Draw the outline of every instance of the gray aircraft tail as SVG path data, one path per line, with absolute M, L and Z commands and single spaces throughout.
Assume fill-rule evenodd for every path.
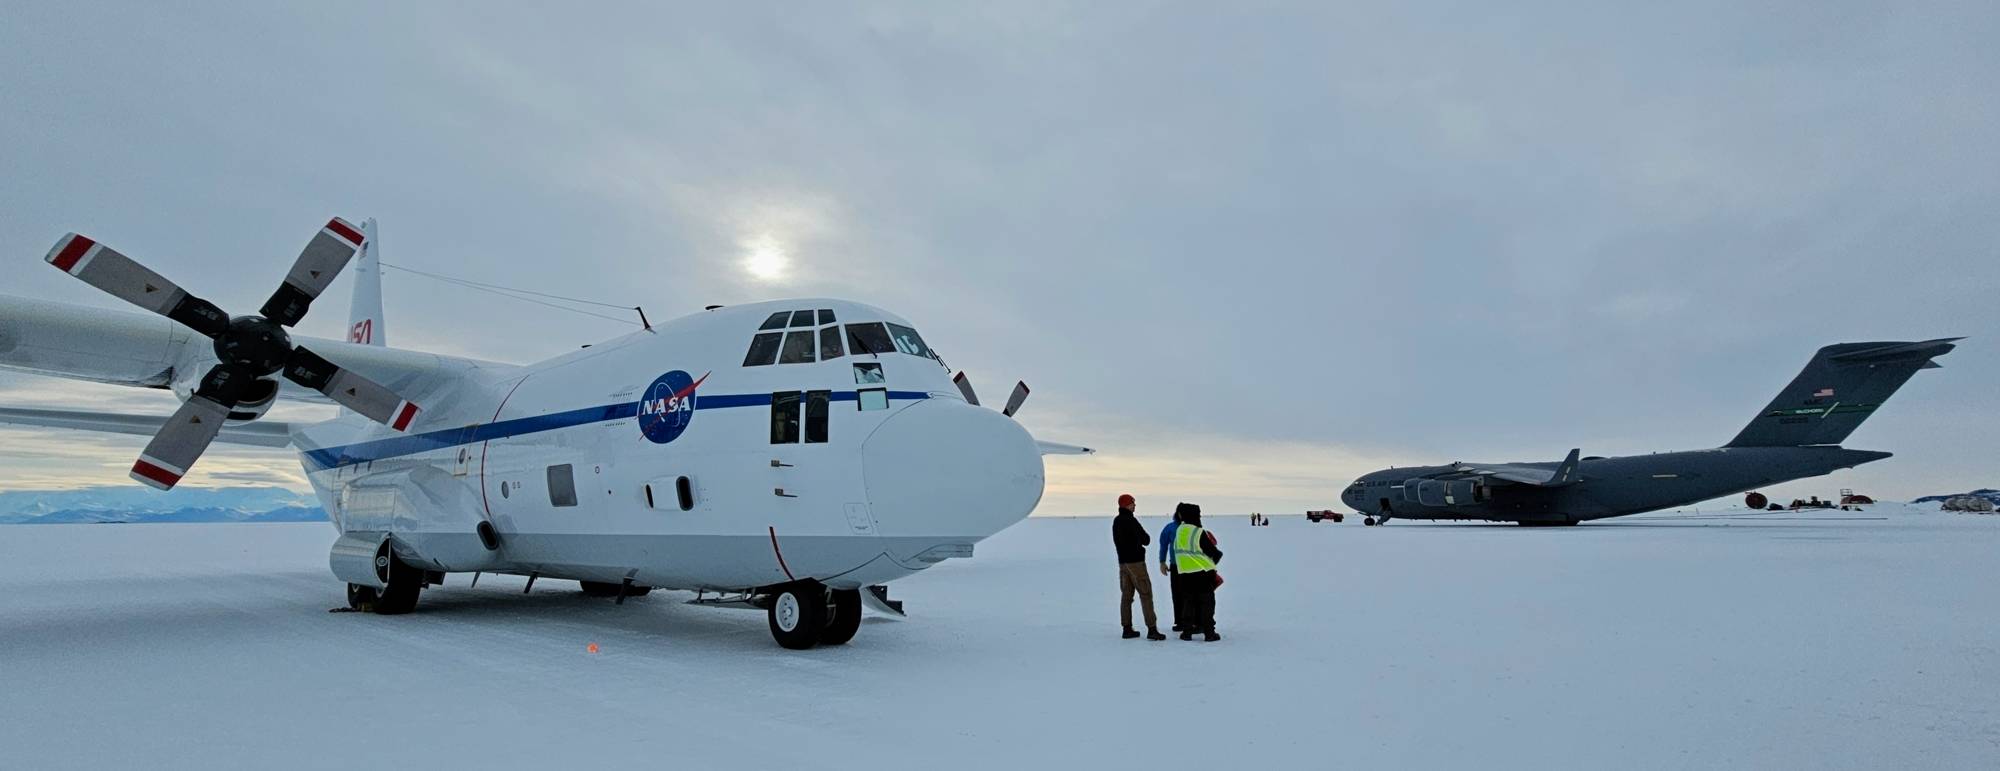
M 1918 342 L 1878 342 L 1834 344 L 1822 348 L 1795 379 L 1725 447 L 1828 445 L 1838 445 L 1918 370 L 1939 367 L 1932 359 L 1952 351 L 1957 337 Z

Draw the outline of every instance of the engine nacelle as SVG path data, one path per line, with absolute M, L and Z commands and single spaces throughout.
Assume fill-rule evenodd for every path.
M 279 382 L 274 378 L 258 379 L 252 389 L 253 397 L 232 407 L 227 417 L 226 424 L 239 424 L 253 421 L 263 416 L 277 400 Z M 176 377 L 171 386 L 173 393 L 184 402 L 191 397 L 200 384 L 202 370 L 197 370 L 194 375 Z

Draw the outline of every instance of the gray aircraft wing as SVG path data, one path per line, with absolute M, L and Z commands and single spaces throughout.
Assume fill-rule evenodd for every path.
M 148 436 L 155 435 L 170 418 L 163 416 L 148 416 L 69 410 L 0 407 L 0 424 L 23 426 L 46 427 Z M 223 426 L 214 440 L 218 442 L 280 448 L 291 445 L 291 424 L 276 421 L 260 420 L 253 423 Z
M 1462 475 L 1481 477 L 1512 483 L 1543 487 L 1558 487 L 1581 481 L 1576 471 L 1579 463 L 1580 448 L 1572 449 L 1563 462 L 1551 468 L 1544 464 L 1454 464 Z

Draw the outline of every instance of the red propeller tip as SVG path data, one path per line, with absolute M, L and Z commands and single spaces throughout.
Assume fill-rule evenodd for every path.
M 361 245 L 365 237 L 359 230 L 343 220 L 336 217 L 329 221 L 325 229 L 342 239 L 357 247 Z
M 405 401 L 398 409 L 390 426 L 399 432 L 407 430 L 419 410 L 418 406 L 412 402 Z
M 89 251 L 97 245 L 94 241 L 79 234 L 71 234 L 66 241 L 61 243 L 47 256 L 47 261 L 59 269 L 74 274 Z
M 142 456 L 133 466 L 130 475 L 134 479 L 157 489 L 169 490 L 179 482 L 184 472 L 176 472 L 165 464 L 156 462 Z

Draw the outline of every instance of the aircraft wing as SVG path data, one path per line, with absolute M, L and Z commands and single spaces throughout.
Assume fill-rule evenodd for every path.
M 217 361 L 209 340 L 164 317 L 0 294 L 0 369 L 103 383 L 156 388 L 189 385 Z M 456 357 L 294 335 L 294 342 L 331 362 L 420 402 L 475 370 L 506 370 L 513 366 Z M 335 404 L 323 394 L 279 377 L 282 397 L 318 404 Z
M 1552 469 L 1541 465 L 1503 464 L 1478 465 L 1458 463 L 1460 473 L 1518 484 L 1543 487 L 1560 487 L 1580 480 L 1576 472 L 1579 462 L 1580 448 L 1571 450 L 1566 459 Z
M 0 424 L 58 428 L 150 436 L 154 436 L 169 419 L 165 416 L 151 416 L 68 410 L 0 407 Z M 259 420 L 248 424 L 224 426 L 216 438 L 216 442 L 280 448 L 291 445 L 291 424 L 277 421 Z
M 1037 445 L 1042 455 L 1088 455 L 1095 454 L 1095 450 L 1091 448 L 1066 444 L 1036 440 Z

